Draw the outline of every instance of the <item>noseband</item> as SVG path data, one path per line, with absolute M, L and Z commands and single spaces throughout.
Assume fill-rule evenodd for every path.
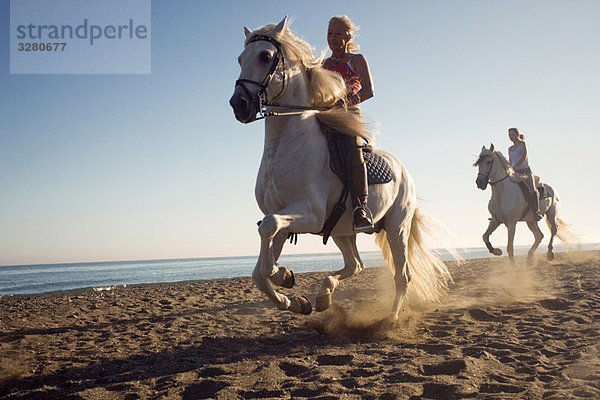
M 284 91 L 286 87 L 286 66 L 285 59 L 281 50 L 281 44 L 275 39 L 265 35 L 256 35 L 247 40 L 247 44 L 259 41 L 266 41 L 272 44 L 276 49 L 275 58 L 267 74 L 261 82 L 248 79 L 237 79 L 234 86 L 240 86 L 252 101 L 258 111 L 259 116 L 254 120 L 259 120 L 271 116 L 278 116 L 297 115 L 309 110 L 316 111 L 325 111 L 334 107 L 326 106 L 309 106 L 287 105 L 269 101 L 267 97 L 266 91 L 273 78 L 278 67 L 281 63 L 283 72 L 282 87 L 280 91 L 273 99 L 277 99 Z M 305 111 L 279 112 L 267 111 L 267 107 L 271 107 L 284 108 Z M 245 84 L 252 84 L 258 86 L 259 90 L 254 96 Z

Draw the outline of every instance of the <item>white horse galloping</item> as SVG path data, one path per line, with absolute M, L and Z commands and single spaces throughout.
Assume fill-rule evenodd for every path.
M 528 264 L 532 263 L 534 253 L 544 236 L 538 225 L 529 202 L 519 184 L 519 180 L 508 160 L 498 151 L 494 151 L 494 147 L 492 143 L 489 149 L 483 146 L 478 159 L 474 165 L 478 167 L 478 174 L 476 180 L 477 187 L 482 190 L 486 190 L 488 182 L 492 188 L 492 194 L 488 206 L 491 217 L 488 227 L 483 236 L 483 240 L 486 246 L 491 253 L 498 256 L 502 254 L 501 250 L 493 247 L 489 240 L 490 236 L 501 223 L 505 224 L 508 231 L 507 251 L 511 263 L 514 264 L 514 249 L 513 244 L 517 221 L 525 221 L 536 239 L 528 252 L 527 260 Z M 548 245 L 547 258 L 550 261 L 554 259 L 553 242 L 555 235 L 564 242 L 568 243 L 575 237 L 570 231 L 568 225 L 557 216 L 560 202 L 557 194 L 551 186 L 543 183 L 544 193 L 540 193 L 539 211 L 545 215 L 547 224 L 552 234 Z
M 245 28 L 245 47 L 238 59 L 241 69 L 230 104 L 238 121 L 246 123 L 265 118 L 264 149 L 255 187 L 256 200 L 264 216 L 258 229 L 261 240 L 259 257 L 253 273 L 254 284 L 280 309 L 308 315 L 313 310 L 310 301 L 304 296 L 287 296 L 275 290 L 273 285 L 289 288 L 294 286 L 294 275 L 287 267 L 279 266 L 277 262 L 289 233 L 321 233 L 326 220 L 343 190 L 343 184 L 331 170 L 325 129 L 330 126 L 348 135 L 366 135 L 361 116 L 331 107 L 345 96 L 345 84 L 340 76 L 321 67 L 321 59 L 314 57 L 310 45 L 293 34 L 285 19 L 278 24 L 270 24 L 253 31 Z M 390 183 L 370 186 L 368 205 L 377 224 L 382 228 L 375 238 L 394 274 L 396 291 L 391 318 L 397 319 L 409 283 L 421 300 L 436 301 L 445 293 L 451 277 L 446 265 L 425 247 L 421 234 L 425 218 L 419 208 L 412 179 L 408 171 L 398 159 L 381 150 L 373 150 L 391 165 L 394 177 Z M 355 276 L 365 268 L 356 247 L 356 236 L 352 228 L 352 206 L 347 208 L 330 235 L 343 254 L 344 267 L 324 279 L 316 296 L 316 311 L 323 311 L 331 305 L 333 292 L 342 280 Z

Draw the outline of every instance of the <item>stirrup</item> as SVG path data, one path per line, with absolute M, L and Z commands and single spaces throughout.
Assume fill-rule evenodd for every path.
M 354 208 L 352 216 L 353 226 L 353 231 L 356 233 L 364 232 L 374 230 L 373 217 L 371 212 L 365 203 L 360 205 Z M 360 209 L 364 210 L 367 215 L 366 218 L 365 218 L 369 225 L 361 225 L 359 226 L 355 225 L 355 220 L 354 216 L 355 212 Z

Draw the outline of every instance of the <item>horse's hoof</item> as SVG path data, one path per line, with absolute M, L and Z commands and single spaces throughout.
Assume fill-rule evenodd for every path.
M 298 313 L 305 315 L 307 315 L 311 314 L 312 310 L 312 306 L 309 300 L 304 296 L 295 296 L 291 298 L 292 304 L 290 307 L 291 310 Z M 297 307 L 292 307 L 294 306 L 293 302 L 297 303 Z
M 527 265 L 529 266 L 533 266 L 533 257 L 527 257 L 526 262 Z
M 290 270 L 286 267 L 280 267 L 285 269 L 284 276 L 280 286 L 284 288 L 293 288 L 295 284 L 295 277 L 293 271 Z
M 492 254 L 494 254 L 496 256 L 501 256 L 502 254 L 502 250 L 497 248 L 495 248 L 494 250 L 493 248 Z
M 397 313 L 393 312 L 393 313 L 384 319 L 380 322 L 380 326 L 385 329 L 389 329 L 393 328 L 399 324 L 399 313 Z
M 330 294 L 326 294 L 328 295 L 318 296 L 316 299 L 315 311 L 320 312 L 327 310 L 331 305 L 332 303 L 332 297 Z
M 547 255 L 547 260 L 549 261 L 553 261 L 555 257 L 554 253 L 552 252 L 548 252 Z

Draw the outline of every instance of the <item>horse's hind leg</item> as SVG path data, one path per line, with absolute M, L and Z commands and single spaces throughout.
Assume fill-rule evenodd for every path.
M 344 267 L 340 270 L 324 278 L 317 294 L 315 309 L 317 311 L 323 311 L 329 308 L 332 302 L 332 296 L 334 291 L 341 282 L 346 279 L 351 278 L 359 274 L 365 268 L 360 258 L 356 244 L 356 234 L 351 236 L 333 237 L 333 240 L 341 251 L 344 262 Z
M 514 266 L 515 262 L 514 257 L 514 239 L 516 231 L 516 222 L 512 222 L 506 224 L 508 232 L 507 248 L 507 252 L 509 257 L 510 263 Z
M 502 255 L 501 249 L 493 247 L 489 239 L 492 233 L 497 229 L 501 222 L 495 218 L 492 218 L 489 223 L 487 230 L 484 233 L 482 237 L 485 244 L 490 253 L 494 254 L 494 255 L 498 256 Z
M 548 222 L 550 230 L 551 235 L 548 246 L 548 250 L 546 256 L 548 261 L 553 261 L 555 256 L 553 250 L 553 241 L 557 233 L 557 223 L 556 219 L 557 209 L 554 203 L 546 212 L 546 218 Z
M 392 319 L 397 320 L 406 294 L 411 277 L 409 267 L 407 262 L 408 232 L 400 230 L 400 231 L 391 233 L 386 231 L 387 240 L 391 251 L 394 265 L 394 279 L 396 292 L 392 309 Z
M 381 243 L 380 246 L 388 263 L 392 268 L 392 272 L 394 276 L 395 290 L 395 294 L 391 317 L 394 321 L 398 320 L 402 305 L 406 295 L 411 276 L 408 261 L 408 238 L 410 234 L 413 215 L 413 210 L 404 206 L 392 208 L 385 217 L 385 228 L 384 230 L 386 246 Z
M 544 236 L 539 227 L 536 221 L 527 221 L 527 225 L 532 232 L 534 236 L 534 242 L 528 252 L 527 260 L 527 264 L 532 266 L 533 262 L 533 256 L 535 252 L 542 240 Z

